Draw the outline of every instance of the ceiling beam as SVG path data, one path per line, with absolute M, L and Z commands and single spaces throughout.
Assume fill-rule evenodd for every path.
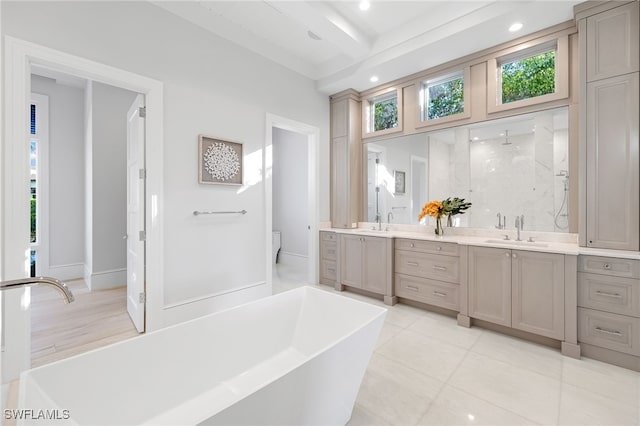
M 366 36 L 330 7 L 321 2 L 316 2 L 312 5 L 305 1 L 265 1 L 270 6 L 302 25 L 325 41 L 331 43 L 337 50 L 353 59 L 360 59 L 367 56 L 371 48 L 371 42 Z

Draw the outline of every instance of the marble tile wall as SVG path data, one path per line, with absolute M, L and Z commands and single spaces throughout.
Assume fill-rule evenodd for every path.
M 564 185 L 568 171 L 568 133 L 566 129 L 554 131 L 553 115 L 539 115 L 531 128 L 524 132 L 509 135 L 508 140 L 503 136 L 470 142 L 468 129 L 457 129 L 454 141 L 429 140 L 429 200 L 458 196 L 472 202 L 473 206 L 466 214 L 457 216 L 454 225 L 484 228 L 497 226 L 497 213 L 507 217 L 507 229 L 515 229 L 515 216 L 525 215 L 524 230 L 535 231 L 567 231 L 566 201 L 563 207 Z M 560 216 L 556 216 L 562 206 Z

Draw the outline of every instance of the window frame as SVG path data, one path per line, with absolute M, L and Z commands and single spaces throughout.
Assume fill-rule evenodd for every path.
M 403 132 L 403 105 L 402 88 L 390 87 L 376 92 L 368 96 L 362 100 L 362 139 L 400 132 Z M 396 127 L 375 131 L 374 128 L 373 118 L 374 110 L 374 105 L 379 102 L 394 98 L 394 96 L 397 100 L 398 124 Z
M 563 35 L 520 44 L 509 49 L 503 50 L 487 61 L 487 110 L 489 114 L 565 99 L 569 97 L 569 43 L 567 35 Z M 555 91 L 551 93 L 506 103 L 502 103 L 502 73 L 501 69 L 504 64 L 533 57 L 555 49 Z
M 464 66 L 466 67 L 447 70 L 421 78 L 415 84 L 418 89 L 417 92 L 417 123 L 416 128 L 423 128 L 466 119 L 471 118 L 471 94 L 470 90 L 471 77 L 470 66 Z M 463 80 L 463 111 L 459 113 L 433 119 L 424 118 L 427 114 L 426 93 L 429 86 L 444 83 L 452 80 L 457 76 L 461 76 Z

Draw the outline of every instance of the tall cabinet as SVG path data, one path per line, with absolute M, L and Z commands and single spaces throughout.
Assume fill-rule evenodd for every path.
M 333 228 L 352 228 L 357 227 L 361 205 L 362 160 L 361 123 L 361 109 L 358 93 L 352 90 L 348 90 L 331 96 L 331 222 Z
M 580 245 L 589 247 L 624 250 L 640 250 L 640 151 L 638 134 L 639 122 L 639 14 L 639 1 L 627 2 L 588 2 L 575 10 L 580 33 L 581 87 L 580 135 L 581 161 L 581 190 Z

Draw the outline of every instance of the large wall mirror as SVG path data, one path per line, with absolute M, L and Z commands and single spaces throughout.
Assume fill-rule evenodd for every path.
M 368 222 L 375 222 L 378 214 L 384 222 L 389 219 L 396 224 L 418 224 L 418 215 L 426 201 L 457 197 L 474 203 L 467 213 L 454 217 L 454 226 L 481 228 L 497 228 L 498 216 L 507 218 L 507 229 L 513 229 L 515 216 L 525 215 L 524 229 L 534 231 L 569 232 L 569 162 L 568 107 L 539 112 L 438 131 L 399 137 L 365 144 L 368 167 L 363 167 L 367 184 L 366 205 Z

